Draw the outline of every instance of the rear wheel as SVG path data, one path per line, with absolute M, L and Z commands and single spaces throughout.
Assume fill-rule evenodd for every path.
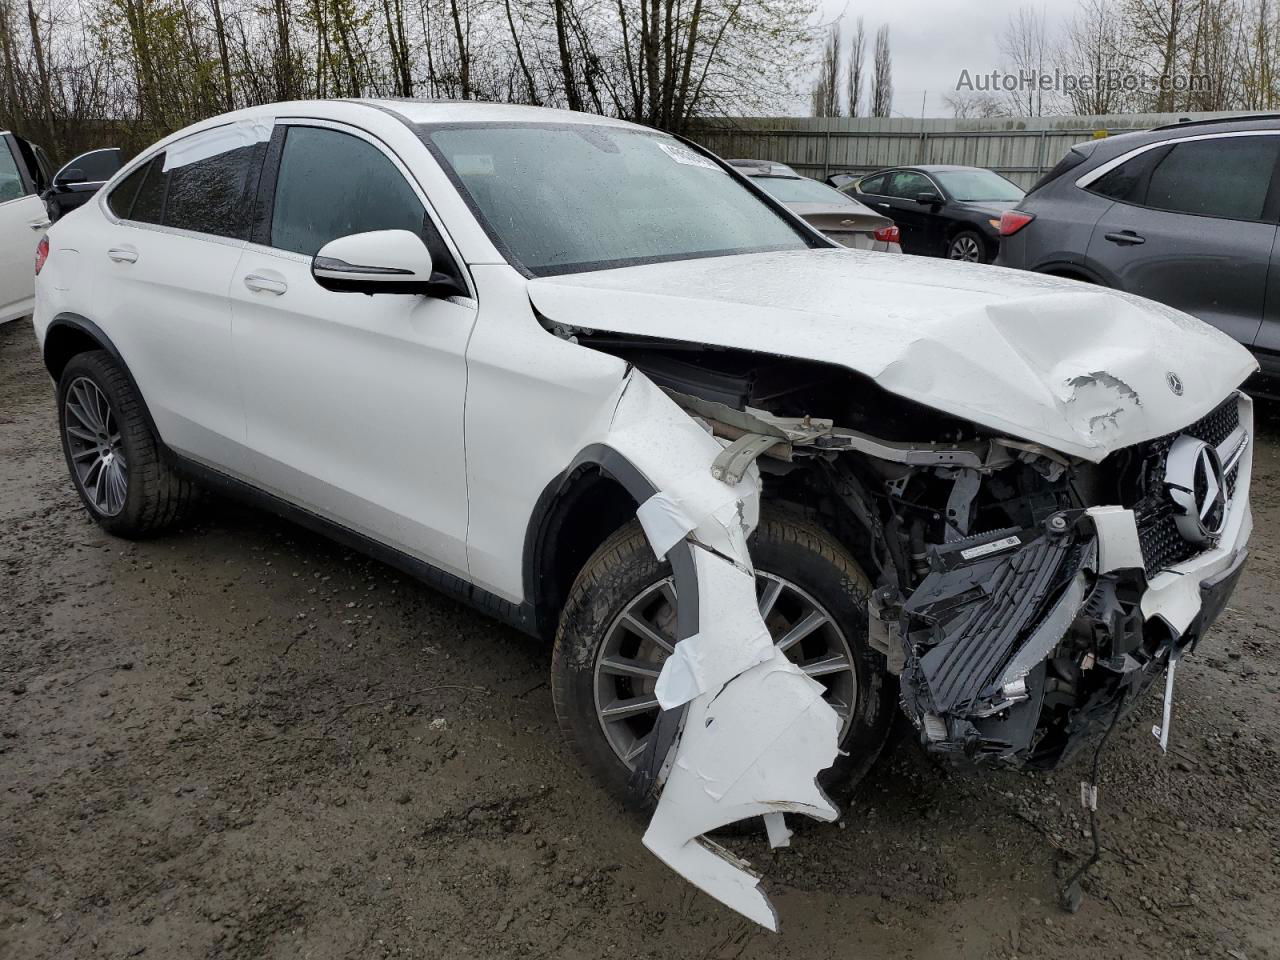
M 656 559 L 638 523 L 630 523 L 605 542 L 588 561 L 574 585 L 563 613 L 553 658 L 553 695 L 560 727 L 590 771 L 619 798 L 624 795 L 631 768 L 644 750 L 660 709 L 653 690 L 662 665 L 674 646 L 677 596 L 669 565 Z M 852 784 L 862 777 L 882 750 L 893 716 L 894 690 L 882 658 L 867 645 L 866 599 L 871 585 L 848 553 L 826 531 L 789 515 L 764 517 L 751 544 L 760 611 L 777 644 L 790 659 L 825 688 L 825 697 L 840 718 L 839 744 L 846 753 L 821 778 L 825 785 Z
M 947 255 L 949 259 L 968 262 L 987 263 L 990 258 L 983 238 L 974 231 L 966 230 L 956 234 L 948 244 Z
M 180 520 L 196 495 L 192 483 L 176 474 L 164 460 L 162 447 L 148 425 L 141 400 L 120 365 L 104 350 L 74 355 L 62 372 L 57 390 L 60 431 L 63 449 L 73 483 L 90 515 L 106 530 L 121 537 L 134 538 L 157 534 Z

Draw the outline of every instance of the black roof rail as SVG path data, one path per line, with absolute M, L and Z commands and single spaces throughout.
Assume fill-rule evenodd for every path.
M 1151 128 L 1152 130 L 1159 131 L 1185 128 L 1191 126 L 1198 126 L 1264 120 L 1280 121 L 1280 112 L 1255 114 L 1193 120 L 1185 119 L 1171 124 L 1167 124 Z

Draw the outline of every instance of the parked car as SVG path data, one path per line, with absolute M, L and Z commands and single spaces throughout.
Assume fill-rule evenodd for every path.
M 50 185 L 42 194 L 51 221 L 56 221 L 72 210 L 81 206 L 108 180 L 119 170 L 123 163 L 123 151 L 119 148 L 101 148 L 82 153 L 67 163 L 54 174 Z
M 901 253 L 898 229 L 890 218 L 871 210 L 849 196 L 822 183 L 800 175 L 787 165 L 772 162 L 746 159 L 732 159 L 729 163 L 780 202 L 784 204 L 830 238 L 844 246 L 881 252 Z
M 35 328 L 55 390 L 60 437 L 71 481 L 90 516 L 113 535 L 153 537 L 183 517 L 201 484 L 234 493 L 370 553 L 534 636 L 553 641 L 551 692 L 560 724 L 582 761 L 605 785 L 654 811 L 643 843 L 666 863 L 733 908 L 772 929 L 777 919 L 753 876 L 703 836 L 721 824 L 761 815 L 776 843 L 786 841 L 782 812 L 837 818 L 815 777 L 855 779 L 876 759 L 900 703 L 927 751 L 959 761 L 1049 768 L 1111 724 L 1209 628 L 1239 579 L 1250 531 L 1251 401 L 1236 389 L 1255 366 L 1246 350 L 1205 323 L 1141 299 L 1029 274 L 842 249 L 709 153 L 647 127 L 572 112 L 482 103 L 336 100 L 259 106 L 190 126 L 143 151 L 78 212 L 53 225 L 38 247 Z
M 49 181 L 49 167 L 42 150 L 7 130 L 0 133 L 0 324 L 32 313 L 34 284 L 31 266 L 38 241 L 50 221 L 40 194 Z
M 988 264 L 994 260 L 999 248 L 999 225 L 1001 214 L 1023 198 L 1023 191 L 1015 184 L 990 170 L 974 167 L 951 165 L 925 165 L 880 171 L 863 177 L 842 189 L 869 206 L 891 216 L 899 228 L 903 252 Z
M 1000 264 L 1082 280 L 1157 300 L 1209 322 L 1253 350 L 1267 374 L 1280 374 L 1280 249 L 1277 245 L 1277 222 L 1280 216 L 1280 115 L 1187 122 L 1076 144 L 1004 219 Z

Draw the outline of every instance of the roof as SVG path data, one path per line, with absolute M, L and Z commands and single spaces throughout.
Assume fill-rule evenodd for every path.
M 465 100 L 441 100 L 402 98 L 363 98 L 347 101 L 366 104 L 396 113 L 409 122 L 414 124 L 474 122 L 479 123 L 575 123 L 647 129 L 624 120 L 570 110 Z

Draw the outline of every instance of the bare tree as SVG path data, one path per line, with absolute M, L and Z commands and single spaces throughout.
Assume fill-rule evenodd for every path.
M 841 32 L 840 21 L 836 20 L 828 29 L 818 76 L 814 83 L 811 97 L 812 115 L 816 117 L 835 117 L 840 115 L 839 86 L 841 43 Z
M 873 63 L 872 115 L 876 117 L 889 117 L 891 112 L 893 99 L 893 89 L 889 26 L 885 24 L 879 27 L 876 34 Z
M 1130 96 L 1112 80 L 1125 66 L 1124 39 L 1125 26 L 1117 7 L 1109 0 L 1082 0 L 1072 18 L 1066 25 L 1057 55 L 1058 64 L 1063 74 L 1072 77 L 1073 81 L 1063 92 L 1071 112 L 1082 115 L 1105 115 L 1123 111 Z
M 1045 15 L 1032 7 L 1023 7 L 1010 16 L 999 42 L 1001 52 L 1018 81 L 1017 89 L 1008 92 L 1010 110 L 1014 115 L 1029 116 L 1040 116 L 1053 111 L 1040 80 L 1046 73 L 1052 50 Z M 1048 93 L 1050 102 L 1053 94 Z
M 859 16 L 856 21 L 853 34 L 851 38 L 847 78 L 847 112 L 850 117 L 859 117 L 863 95 L 863 74 L 865 66 L 866 37 L 863 18 Z
M 956 119 L 972 118 L 987 119 L 1009 115 L 1007 108 L 999 98 L 989 93 L 958 91 L 943 96 L 944 103 Z

